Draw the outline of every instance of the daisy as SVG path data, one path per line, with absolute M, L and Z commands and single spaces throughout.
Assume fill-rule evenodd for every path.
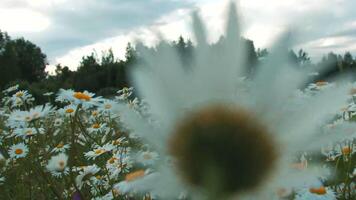
M 156 152 L 144 151 L 143 152 L 139 152 L 137 156 L 137 160 L 138 162 L 143 164 L 145 166 L 150 166 L 155 164 L 155 163 L 158 159 L 158 154 Z
M 14 159 L 21 158 L 26 157 L 26 156 L 28 152 L 28 147 L 23 143 L 19 143 L 14 145 L 13 144 L 10 148 L 9 153 L 10 158 L 16 158 Z
M 74 90 L 68 89 L 69 90 L 60 89 L 57 95 L 56 100 L 57 102 L 70 103 L 76 105 L 82 104 L 84 109 L 90 108 L 94 106 L 97 106 L 102 100 L 102 98 L 100 97 L 94 97 L 95 94 L 87 91 L 81 92 L 75 92 Z
M 53 111 L 52 105 L 51 107 L 50 104 L 44 104 L 46 105 L 37 106 L 33 108 L 32 108 L 28 111 L 14 110 L 10 115 L 8 119 L 9 123 L 16 122 L 26 122 L 28 123 L 38 119 L 42 118 L 46 116 Z
M 77 105 L 70 104 L 70 105 L 65 106 L 65 107 L 58 110 L 58 113 L 62 116 L 74 116 L 75 112 L 77 109 Z
M 107 152 L 112 151 L 115 147 L 114 145 L 110 144 L 106 144 L 102 146 L 97 146 L 91 151 L 85 153 L 84 156 L 89 159 L 95 159 L 99 156 Z
M 257 69 L 253 77 L 245 81 L 248 89 L 239 83 L 239 77 L 244 77 L 245 50 L 240 38 L 235 5 L 231 5 L 227 27 L 226 37 L 217 45 L 209 47 L 203 24 L 197 15 L 192 16 L 197 45 L 192 70 L 186 71 L 174 49 L 169 44 L 162 42 L 153 50 L 140 46 L 136 47 L 147 65 L 134 68 L 132 72 L 133 82 L 140 95 L 148 102 L 152 116 L 158 123 L 149 123 L 126 106 L 120 106 L 122 119 L 133 131 L 154 148 L 163 160 L 157 168 L 159 178 L 147 185 L 163 198 L 176 198 L 181 191 L 189 190 L 196 194 L 206 194 L 212 197 L 232 196 L 238 194 L 240 199 L 272 199 L 276 196 L 275 191 L 282 186 L 291 188 L 315 182 L 321 174 L 316 173 L 307 173 L 308 169 L 301 171 L 290 167 L 296 153 L 312 150 L 319 150 L 323 143 L 318 141 L 319 137 L 329 137 L 318 135 L 320 126 L 331 113 L 335 113 L 347 100 L 347 88 L 335 85 L 322 90 L 314 94 L 298 105 L 291 104 L 296 89 L 305 83 L 308 77 L 288 62 L 288 37 L 282 37 L 272 49 L 271 53 Z M 162 191 L 162 185 L 168 186 Z
M 93 123 L 90 128 L 87 128 L 87 129 L 89 133 L 93 133 L 102 132 L 106 130 L 106 128 L 107 128 L 105 123 Z
M 25 138 L 28 137 L 33 136 L 39 133 L 39 134 L 43 134 L 44 133 L 44 129 L 42 128 L 38 128 L 37 130 L 34 128 L 18 128 L 14 130 L 13 135 L 16 137 L 21 137 Z
M 88 176 L 92 176 L 99 172 L 100 170 L 100 168 L 96 165 L 95 164 L 93 165 L 82 167 L 82 172 L 81 170 L 79 174 L 76 178 L 76 183 L 79 188 L 83 188 L 82 187 L 85 182 L 85 181 L 89 180 L 88 177 Z
M 54 148 L 53 148 L 51 152 L 53 152 L 58 153 L 58 152 L 62 153 L 69 149 L 70 145 L 68 144 L 63 144 L 63 142 L 58 143 Z
M 102 104 L 99 105 L 98 111 L 101 112 L 109 114 L 111 114 L 114 108 L 117 103 L 114 101 L 105 99 L 102 103 Z
M 67 174 L 68 172 L 67 165 L 68 157 L 66 154 L 62 153 L 59 154 L 55 156 L 52 156 L 48 163 L 46 167 L 48 171 L 50 171 L 53 176 L 59 177 L 63 174 Z
M 327 188 L 323 186 L 321 186 L 317 187 L 305 188 L 303 189 L 298 191 L 296 196 L 295 200 L 335 200 L 337 199 L 335 193 L 329 188 Z

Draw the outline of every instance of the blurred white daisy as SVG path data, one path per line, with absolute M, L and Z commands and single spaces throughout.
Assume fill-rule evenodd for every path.
M 35 107 L 30 109 L 29 111 L 15 110 L 11 113 L 8 119 L 9 123 L 24 122 L 28 123 L 38 119 L 42 118 L 46 116 L 54 110 L 50 104 L 46 104 L 44 105 L 37 106 Z
M 322 186 L 317 187 L 305 188 L 298 191 L 297 192 L 295 199 L 296 200 L 335 200 L 337 199 L 335 194 L 332 190 L 332 189 Z
M 68 157 L 65 153 L 61 153 L 55 156 L 52 156 L 48 163 L 46 167 L 49 172 L 54 176 L 59 177 L 64 174 L 67 174 L 68 172 L 67 164 L 68 158 Z
M 147 187 L 154 188 L 153 192 L 164 198 L 176 198 L 181 191 L 194 190 L 193 194 L 206 193 L 212 197 L 220 197 L 240 194 L 240 199 L 272 199 L 276 197 L 275 191 L 282 186 L 288 188 L 299 187 L 315 183 L 321 174 L 307 169 L 297 170 L 291 167 L 296 153 L 312 150 L 319 150 L 326 140 L 319 140 L 319 126 L 341 107 L 347 100 L 347 87 L 333 85 L 321 90 L 297 105 L 291 104 L 295 91 L 307 81 L 308 76 L 294 67 L 289 61 L 288 55 L 289 41 L 288 36 L 282 37 L 271 50 L 271 54 L 258 67 L 251 79 L 247 81 L 248 91 L 238 78 L 245 77 L 246 51 L 245 46 L 241 39 L 235 7 L 232 3 L 227 24 L 226 35 L 217 45 L 209 46 L 203 23 L 197 15 L 193 15 L 193 28 L 197 43 L 190 71 L 185 69 L 175 49 L 165 42 L 160 43 L 154 50 L 138 45 L 137 49 L 144 60 L 132 72 L 133 83 L 141 96 L 148 102 L 152 116 L 159 122 L 155 124 L 149 123 L 126 106 L 121 106 L 123 121 L 138 135 L 152 146 L 162 158 L 157 169 L 159 174 Z M 336 138 L 327 136 L 328 142 Z
M 155 163 L 158 159 L 158 154 L 155 152 L 145 151 L 143 151 L 138 153 L 136 158 L 137 162 L 141 163 L 145 166 L 150 166 L 155 164 Z
M 124 194 L 131 192 L 139 192 L 143 190 L 146 190 L 146 187 L 150 187 L 150 185 L 155 179 L 156 173 L 152 173 L 151 174 L 149 170 L 139 170 L 131 172 L 125 175 L 125 180 L 122 181 L 114 185 L 114 189 L 115 189 L 121 193 Z
M 12 145 L 9 150 L 9 154 L 10 158 L 21 158 L 26 157 L 26 156 L 28 152 L 28 147 L 23 143 L 17 143 L 19 144 Z

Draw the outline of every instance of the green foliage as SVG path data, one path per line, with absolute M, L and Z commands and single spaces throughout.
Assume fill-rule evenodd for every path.
M 43 80 L 46 76 L 45 68 L 47 63 L 45 54 L 43 54 L 40 48 L 31 42 L 22 38 L 16 39 L 12 39 L 4 32 L 0 32 L 0 67 L 1 71 L 0 80 L 0 88 L 4 88 L 9 82 L 17 80 L 22 80 L 27 81 L 31 83 L 36 82 Z

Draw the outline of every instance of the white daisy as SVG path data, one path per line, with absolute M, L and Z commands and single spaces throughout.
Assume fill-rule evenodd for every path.
M 162 42 L 153 50 L 137 46 L 138 51 L 143 56 L 145 67 L 139 66 L 133 69 L 133 81 L 139 94 L 143 96 L 150 106 L 152 115 L 159 121 L 158 125 L 147 122 L 125 106 L 121 106 L 123 121 L 138 135 L 155 148 L 163 160 L 158 167 L 160 178 L 148 185 L 155 188 L 154 192 L 165 198 L 176 198 L 179 192 L 193 188 L 199 192 L 202 187 L 211 195 L 223 194 L 227 196 L 251 190 L 240 198 L 272 199 L 276 196 L 275 191 L 282 186 L 290 188 L 315 182 L 320 174 L 291 169 L 292 159 L 296 153 L 311 150 L 319 150 L 323 143 L 318 141 L 319 126 L 330 113 L 335 113 L 347 100 L 347 88 L 334 86 L 321 90 L 299 105 L 292 105 L 291 101 L 296 89 L 307 81 L 308 76 L 297 70 L 288 61 L 288 38 L 284 37 L 273 47 L 269 56 L 257 69 L 252 79 L 247 81 L 249 87 L 247 91 L 239 82 L 239 77 L 245 76 L 244 69 L 246 56 L 244 46 L 241 42 L 235 8 L 233 4 L 230 9 L 226 37 L 217 45 L 209 47 L 203 24 L 197 15 L 193 16 L 193 27 L 197 41 L 197 45 L 190 71 L 185 71 L 179 56 L 169 44 Z M 164 162 L 172 156 L 173 162 Z M 179 177 L 173 168 L 179 171 Z M 165 190 L 160 189 L 164 184 Z M 335 139 L 329 136 L 328 140 Z
M 42 128 L 37 128 L 39 129 L 33 128 L 18 128 L 14 130 L 13 135 L 16 137 L 21 137 L 25 138 L 28 137 L 33 136 L 39 133 L 39 134 L 43 134 L 44 133 L 44 129 Z
M 26 122 L 28 123 L 34 120 L 36 120 L 42 118 L 46 116 L 54 110 L 50 104 L 46 104 L 44 105 L 37 106 L 33 108 L 32 109 L 31 107 L 29 111 L 14 110 L 10 115 L 8 119 L 9 123 L 18 122 Z
M 60 152 L 62 153 L 69 149 L 70 145 L 68 144 L 63 144 L 63 142 L 58 143 L 54 148 L 53 148 L 51 152 L 55 152 L 56 153 Z
M 9 150 L 9 154 L 10 158 L 21 158 L 26 157 L 26 156 L 28 152 L 28 147 L 23 143 L 17 143 L 19 144 L 12 145 Z
M 99 172 L 100 170 L 100 169 L 97 165 L 93 164 L 95 165 L 85 166 L 81 168 L 82 170 L 76 178 L 76 183 L 79 188 L 81 188 L 85 182 L 85 181 L 89 180 L 89 177 L 87 176 L 92 176 Z
M 95 148 L 91 151 L 85 153 L 84 156 L 89 159 L 95 159 L 99 156 L 107 152 L 108 152 L 112 151 L 115 147 L 114 145 L 110 144 L 106 144 L 102 146 L 95 146 Z
M 100 97 L 94 97 L 95 94 L 87 91 L 81 92 L 75 92 L 74 90 L 68 89 L 69 90 L 60 89 L 57 95 L 56 101 L 59 102 L 70 103 L 76 105 L 82 104 L 83 108 L 87 109 L 88 108 L 99 105 L 99 104 L 102 100 L 102 98 Z
M 295 199 L 296 200 L 335 200 L 337 199 L 335 193 L 329 188 L 321 186 L 317 187 L 305 188 L 298 191 L 297 192 Z
M 62 116 L 74 116 L 75 112 L 77 109 L 77 105 L 70 104 L 64 107 L 65 108 L 58 109 L 58 113 Z
M 139 170 L 126 174 L 125 179 L 125 180 L 118 183 L 114 185 L 114 189 L 115 189 L 120 192 L 118 193 L 125 194 L 131 192 L 137 192 L 148 191 L 147 188 L 148 187 L 156 180 L 157 175 L 156 173 L 152 173 L 151 174 L 149 170 Z M 141 186 L 146 185 L 143 187 Z
M 143 164 L 145 166 L 150 166 L 155 164 L 155 163 L 158 159 L 158 154 L 155 152 L 145 151 L 141 151 L 143 152 L 139 152 L 136 159 L 137 159 L 138 162 Z
M 67 165 L 68 157 L 66 154 L 62 153 L 59 154 L 55 156 L 52 156 L 50 160 L 48 162 L 47 167 L 46 165 L 47 170 L 51 172 L 51 174 L 57 177 L 62 175 L 63 174 L 67 174 L 68 172 Z

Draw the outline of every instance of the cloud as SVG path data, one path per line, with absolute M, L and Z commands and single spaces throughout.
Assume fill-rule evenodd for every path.
M 26 9 L 41 14 L 49 21 L 49 25 L 40 27 L 42 32 L 16 32 L 15 35 L 21 35 L 41 46 L 50 59 L 51 65 L 59 62 L 69 65 L 74 69 L 78 64 L 81 57 L 91 53 L 95 48 L 97 52 L 113 48 L 115 54 L 122 58 L 124 54 L 127 42 L 139 39 L 152 45 L 158 40 L 156 36 L 159 31 L 164 38 L 174 40 L 180 35 L 194 39 L 190 29 L 190 14 L 192 9 L 200 9 L 202 17 L 207 23 L 210 41 L 216 41 L 224 32 L 224 22 L 226 15 L 225 11 L 228 0 L 97 0 L 1 0 L 0 7 L 11 9 Z M 338 52 L 349 50 L 356 53 L 356 48 L 352 44 L 356 35 L 356 14 L 352 11 L 356 6 L 356 1 L 344 0 L 240 0 L 239 3 L 243 35 L 255 42 L 256 47 L 268 47 L 281 33 L 289 28 L 297 32 L 295 49 L 302 48 L 308 51 L 313 58 L 319 59 L 321 55 L 334 48 Z
M 340 0 L 290 0 L 286 1 L 274 0 L 267 1 L 263 0 L 240 0 L 239 5 L 240 9 L 241 22 L 243 29 L 243 35 L 255 42 L 256 47 L 269 47 L 280 34 L 289 29 L 296 32 L 297 37 L 295 43 L 295 49 L 303 48 L 308 51 L 315 60 L 319 59 L 323 53 L 326 53 L 334 47 L 339 52 L 355 48 L 349 44 L 352 39 L 329 39 L 338 36 L 356 38 L 355 34 L 356 25 L 355 14 L 352 14 L 351 9 L 356 6 L 354 1 Z M 150 40 L 151 45 L 156 32 L 160 32 L 163 36 L 169 40 L 175 40 L 180 35 L 194 39 L 191 33 L 190 26 L 190 9 L 181 9 L 162 16 L 152 24 L 154 25 L 140 27 L 139 29 L 132 29 L 128 32 L 121 34 L 116 37 L 94 43 L 91 45 L 77 48 L 66 55 L 58 57 L 57 61 L 66 63 L 70 60 L 79 60 L 81 55 L 87 54 L 94 49 L 99 49 L 99 51 L 114 47 L 114 53 L 122 57 L 127 42 L 138 38 L 142 40 Z M 195 8 L 199 9 L 209 31 L 209 37 L 210 41 L 215 41 L 224 33 L 224 29 L 226 13 L 226 6 L 229 1 L 195 0 L 196 4 Z M 322 45 L 327 40 L 339 43 L 328 47 Z
M 17 32 L 13 35 L 23 35 L 43 48 L 43 49 L 50 57 L 60 55 L 73 48 L 80 46 L 88 45 L 100 40 L 118 35 L 123 33 L 129 29 L 139 26 L 148 25 L 158 18 L 176 9 L 190 5 L 189 1 L 163 0 L 77 0 L 73 1 L 65 0 L 35 0 L 4 0 L 4 2 L 0 3 L 1 7 L 6 8 L 9 10 L 16 9 L 25 9 L 40 13 L 49 19 L 50 23 L 45 29 L 40 32 L 32 33 Z M 10 20 L 13 24 L 17 21 Z

